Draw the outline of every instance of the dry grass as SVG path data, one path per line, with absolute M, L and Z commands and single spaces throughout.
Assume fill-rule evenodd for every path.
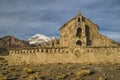
M 99 76 L 98 80 L 108 80 L 106 78 L 100 77 Z
M 32 69 L 28 68 L 23 68 L 23 72 L 29 74 L 35 73 L 34 72 Z
M 42 64 L 45 63 L 43 64 L 52 63 L 84 63 L 88 64 L 95 63 L 97 64 L 106 63 L 104 64 L 109 63 L 114 63 L 112 64 L 120 63 L 120 53 L 114 53 L 107 55 L 103 53 L 104 54 L 96 53 L 84 53 L 78 57 L 78 56 L 75 55 L 70 53 L 66 54 L 62 53 L 64 54 L 58 54 L 60 53 L 56 54 L 54 54 L 50 53 L 52 54 L 40 53 L 33 53 L 35 54 L 31 53 L 33 54 L 11 54 L 5 58 L 7 59 L 5 60 L 8 60 L 9 64 L 18 65 L 29 64 L 34 65 L 38 64 Z
M 56 76 L 56 78 L 57 80 L 62 79 L 64 79 L 69 76 L 66 74 L 62 74 L 62 73 Z
M 77 71 L 76 75 L 80 77 L 86 76 L 91 74 L 93 72 L 91 70 L 87 69 L 83 70 L 81 70 Z
M 0 74 L 0 80 L 6 80 L 8 78 L 4 76 L 5 75 Z
M 111 64 L 103 65 L 105 64 L 98 65 L 94 64 L 90 65 L 86 64 L 74 64 L 76 63 L 69 64 L 71 63 L 64 64 L 58 63 L 50 64 L 34 65 L 3 65 L 7 63 L 8 63 L 5 59 L 1 58 L 0 62 L 3 64 L 0 64 L 0 80 L 107 80 L 109 79 L 116 80 L 114 79 L 119 80 L 119 75 L 120 77 L 119 70 L 120 64 Z
M 40 76 L 35 75 L 30 75 L 27 80 L 44 80 L 38 77 Z

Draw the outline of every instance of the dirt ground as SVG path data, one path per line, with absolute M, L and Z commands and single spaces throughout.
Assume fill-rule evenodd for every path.
M 0 80 L 120 80 L 120 64 L 108 64 L 110 63 L 106 64 L 75 64 L 71 63 L 65 64 L 58 63 L 48 64 L 32 65 L 9 65 L 5 59 L 1 57 L 0 58 Z

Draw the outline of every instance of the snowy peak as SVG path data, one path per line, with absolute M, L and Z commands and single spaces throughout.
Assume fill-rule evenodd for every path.
M 28 39 L 29 44 L 40 45 L 48 45 L 50 42 L 50 38 L 42 34 L 35 34 L 35 35 Z

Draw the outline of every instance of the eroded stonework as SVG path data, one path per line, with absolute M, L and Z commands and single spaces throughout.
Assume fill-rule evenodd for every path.
M 60 44 L 61 46 L 72 47 L 80 46 L 83 47 L 97 47 L 112 46 L 118 46 L 118 44 L 116 43 L 114 43 L 114 41 L 102 35 L 98 32 L 99 28 L 98 26 L 88 19 L 84 17 L 79 13 L 78 15 L 65 24 L 60 28 Z
M 51 41 L 50 46 L 43 47 L 39 47 L 35 48 L 36 47 L 24 49 L 10 50 L 9 53 L 71 53 L 76 54 L 77 52 L 77 55 L 83 53 L 89 53 L 93 52 L 91 53 L 98 52 L 105 53 L 120 52 L 120 44 L 100 34 L 98 30 L 99 30 L 99 27 L 91 21 L 88 19 L 82 16 L 80 12 L 79 12 L 77 16 L 73 18 L 62 26 L 60 29 L 60 39 L 56 39 L 56 38 L 52 40 Z

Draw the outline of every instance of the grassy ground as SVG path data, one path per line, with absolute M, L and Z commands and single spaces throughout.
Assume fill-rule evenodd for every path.
M 45 64 L 35 65 L 9 65 L 7 60 L 5 60 L 5 58 L 0 57 L 0 80 L 120 80 L 120 64 L 96 64 L 98 65 L 94 64 L 83 64 L 73 63 L 75 64 L 69 63 L 62 63 L 64 64 L 58 63 Z

